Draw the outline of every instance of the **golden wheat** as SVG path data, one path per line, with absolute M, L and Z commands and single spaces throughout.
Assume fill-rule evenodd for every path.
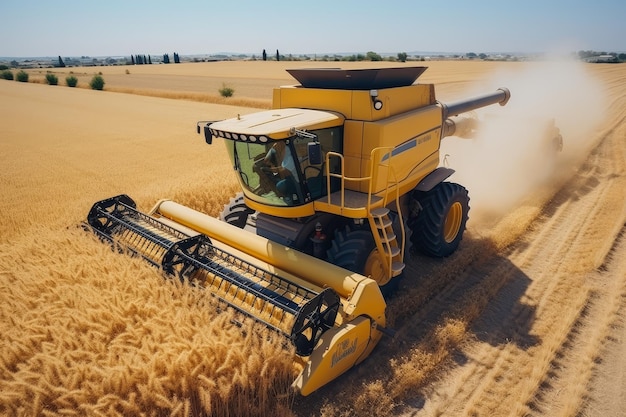
M 271 108 L 271 100 L 267 99 L 240 98 L 236 97 L 225 98 L 217 95 L 203 94 L 188 92 L 175 92 L 164 90 L 157 90 L 141 89 L 117 87 L 108 87 L 107 91 L 161 98 L 176 99 L 180 99 L 207 103 L 222 104 L 236 106 L 263 109 L 267 109 Z
M 221 414 L 250 412 L 250 403 L 260 402 L 257 409 L 271 409 L 276 403 L 274 398 L 260 395 L 264 392 L 289 391 L 292 352 L 282 349 L 282 340 L 276 341 L 267 333 L 264 338 L 241 338 L 242 329 L 251 336 L 257 332 L 250 324 L 241 329 L 233 323 L 233 312 L 217 313 L 213 301 L 201 291 L 174 281 L 167 281 L 137 260 L 116 259 L 124 255 L 98 250 L 101 244 L 81 231 L 67 230 L 70 238 L 82 247 L 64 265 L 70 271 L 88 263 L 92 271 L 104 274 L 111 284 L 106 288 L 91 285 L 89 274 L 82 279 L 69 274 L 55 273 L 55 266 L 25 265 L 10 286 L 3 286 L 3 298 L 11 300 L 11 320 L 3 321 L 2 380 L 1 406 L 4 413 L 20 413 L 23 398 L 36 398 L 28 407 L 28 415 L 49 412 L 63 414 L 68 410 L 91 412 L 118 412 L 122 415 L 136 415 L 146 411 L 156 414 L 183 410 L 186 402 L 204 392 L 214 404 L 223 404 Z M 39 242 L 48 246 L 51 258 L 68 250 L 56 235 L 63 230 L 40 235 Z M 6 256 L 19 255 L 20 248 L 13 248 Z M 266 360 L 272 361 L 275 367 L 262 369 Z M 239 408 L 232 408 L 235 399 Z

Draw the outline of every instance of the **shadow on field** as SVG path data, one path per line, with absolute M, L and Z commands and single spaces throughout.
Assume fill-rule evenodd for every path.
M 292 410 L 299 416 L 362 415 L 377 416 L 394 415 L 402 406 L 421 409 L 426 401 L 421 390 L 445 366 L 464 366 L 469 360 L 458 347 L 469 337 L 497 346 L 503 344 L 514 343 L 522 349 L 527 349 L 541 342 L 530 332 L 535 318 L 535 308 L 523 302 L 532 279 L 505 257 L 498 254 L 493 244 L 487 239 L 468 236 L 456 253 L 446 259 L 435 259 L 413 254 L 407 265 L 399 291 L 388 300 L 387 315 L 390 326 L 396 331 L 395 336 L 383 338 L 370 357 L 361 364 L 309 397 L 297 397 Z
M 524 296 L 531 282 L 528 276 L 505 258 L 501 258 L 500 263 L 508 264 L 509 274 L 505 283 L 496 296 L 489 303 L 473 325 L 471 330 L 478 339 L 493 346 L 504 344 L 513 343 L 522 349 L 527 349 L 540 343 L 540 339 L 532 334 L 531 330 L 536 314 L 536 307 L 523 302 Z

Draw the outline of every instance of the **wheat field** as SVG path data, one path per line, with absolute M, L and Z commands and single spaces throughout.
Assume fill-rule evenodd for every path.
M 94 202 L 118 194 L 129 194 L 145 212 L 159 199 L 168 198 L 215 216 L 239 189 L 224 150 L 219 141 L 208 147 L 194 129 L 198 120 L 216 120 L 268 107 L 272 87 L 293 83 L 285 68 L 329 65 L 322 63 L 231 62 L 149 66 L 54 69 L 61 81 L 71 70 L 83 85 L 98 71 L 105 77 L 105 91 L 43 85 L 44 70 L 31 70 L 31 83 L 0 81 L 0 333 L 0 414 L 9 416 L 68 415 L 224 416 L 475 415 L 599 416 L 618 415 L 625 407 L 626 382 L 615 369 L 624 369 L 626 277 L 624 232 L 626 175 L 626 66 L 614 65 L 434 61 L 425 63 L 429 68 L 420 80 L 435 83 L 439 100 L 454 100 L 502 86 L 510 87 L 513 97 L 502 118 L 486 114 L 485 141 L 445 139 L 442 155 L 457 172 L 453 179 L 467 186 L 472 196 L 469 229 L 458 252 L 443 261 L 412 255 L 399 293 L 389 303 L 387 314 L 397 336 L 385 338 L 366 362 L 305 399 L 289 389 L 295 375 L 292 348 L 282 339 L 220 307 L 201 290 L 164 277 L 142 261 L 115 252 L 79 227 Z M 538 134 L 526 130 L 529 118 L 555 117 L 566 141 L 563 155 L 545 161 Z M 217 89 L 225 83 L 235 88 L 235 100 L 219 100 Z M 342 63 L 342 67 L 373 65 Z

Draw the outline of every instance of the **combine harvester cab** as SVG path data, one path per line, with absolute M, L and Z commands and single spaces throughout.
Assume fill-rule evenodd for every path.
M 224 142 L 243 191 L 232 200 L 221 215 L 221 221 L 171 201 L 160 201 L 147 215 L 138 211 L 133 200 L 124 194 L 95 203 L 88 215 L 88 224 L 95 233 L 115 246 L 141 257 L 168 274 L 203 287 L 222 302 L 287 337 L 295 345 L 296 359 L 304 368 L 293 384 L 305 396 L 365 359 L 380 340 L 385 328 L 385 301 L 382 293 L 391 294 L 405 266 L 406 236 L 425 253 L 438 257 L 448 257 L 459 245 L 468 216 L 468 193 L 463 186 L 444 181 L 455 171 L 440 166 L 440 141 L 455 132 L 454 116 L 493 104 L 506 105 L 511 93 L 505 88 L 474 98 L 445 105 L 435 99 L 434 85 L 414 83 L 426 67 L 406 67 L 362 70 L 320 69 L 288 70 L 301 84 L 274 89 L 272 109 L 216 122 L 198 122 L 197 128 L 209 144 L 216 138 Z
M 101 239 L 111 242 L 116 248 L 141 257 L 170 275 L 203 287 L 222 303 L 276 331 L 290 340 L 295 347 L 296 361 L 304 368 L 293 384 L 302 395 L 307 395 L 324 385 L 367 357 L 381 337 L 385 322 L 385 302 L 375 281 L 278 244 L 176 203 L 165 200 L 158 203 L 148 215 L 138 211 L 133 200 L 124 194 L 95 203 L 89 213 L 87 223 Z

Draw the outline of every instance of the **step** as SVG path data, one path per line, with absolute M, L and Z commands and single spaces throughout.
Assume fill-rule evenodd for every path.
M 372 210 L 371 211 L 371 215 L 375 217 L 381 218 L 389 214 L 389 209 L 388 209 L 384 207 L 380 207 Z
M 394 277 L 398 275 L 402 272 L 405 267 L 405 264 L 402 262 L 393 262 L 391 267 L 392 269 L 392 274 Z
M 400 255 L 401 249 L 397 246 L 394 247 L 390 247 L 390 249 L 391 253 L 387 253 L 387 255 L 391 256 L 393 258 L 399 255 Z
M 392 220 L 388 217 L 377 217 L 378 221 L 374 223 L 376 223 L 376 227 L 381 230 L 386 229 L 386 228 L 391 226 L 392 224 Z
M 380 238 L 383 243 L 389 243 L 395 241 L 397 236 L 393 232 L 389 231 L 386 235 L 386 240 L 385 237 L 382 233 L 379 234 Z

